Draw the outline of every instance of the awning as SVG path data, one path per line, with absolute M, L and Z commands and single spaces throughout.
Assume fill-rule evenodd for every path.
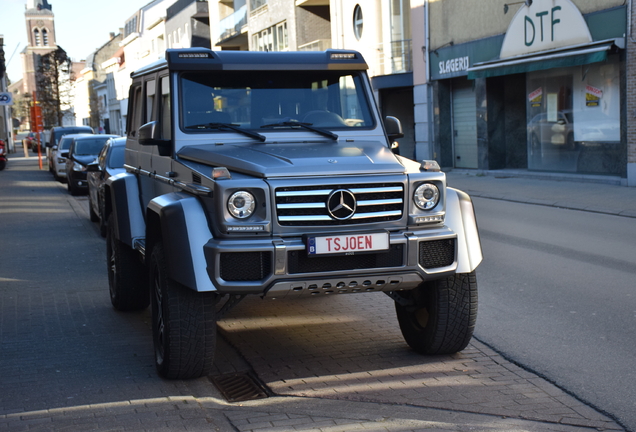
M 468 79 L 482 78 L 498 76 L 542 70 L 575 66 L 605 61 L 609 51 L 615 47 L 624 48 L 624 38 L 596 42 L 572 48 L 557 50 L 545 51 L 540 53 L 478 63 L 468 69 Z

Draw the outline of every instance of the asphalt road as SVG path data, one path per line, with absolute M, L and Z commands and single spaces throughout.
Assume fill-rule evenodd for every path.
M 392 300 L 380 293 L 269 301 L 256 298 L 247 299 L 218 322 L 223 337 L 218 342 L 215 365 L 220 374 L 252 370 L 273 394 L 269 398 L 229 404 L 207 377 L 187 381 L 159 379 L 154 369 L 149 310 L 132 313 L 114 312 L 108 296 L 104 243 L 96 224 L 89 222 L 86 196 L 73 197 L 44 170 L 38 170 L 36 160 L 14 157 L 0 177 L 0 430 L 208 430 L 256 432 L 293 424 L 295 430 L 315 430 L 331 425 L 327 430 L 413 431 L 417 430 L 565 432 L 601 430 L 624 430 L 607 416 L 501 356 L 476 339 L 461 353 L 443 356 L 420 356 L 409 350 L 399 332 Z M 509 274 L 519 279 L 519 269 L 510 262 L 503 270 L 493 263 L 513 258 L 506 250 L 516 246 L 497 245 L 489 238 L 508 234 L 494 217 L 489 225 L 484 211 L 480 220 L 483 229 L 486 261 L 480 269 L 482 294 L 477 331 L 485 335 L 497 307 L 518 309 L 513 298 L 510 306 L 497 303 L 497 290 L 512 291 Z M 522 349 L 532 342 L 526 327 L 538 324 L 518 311 L 510 319 L 509 329 L 523 328 L 510 336 Z M 530 245 L 553 240 L 556 234 L 521 239 Z M 532 360 L 510 348 L 510 358 L 524 364 Z M 621 268 L 620 256 L 601 253 L 611 265 Z M 541 264 L 539 259 L 526 273 L 544 272 L 545 283 L 551 283 L 550 273 L 532 268 Z M 571 344 L 584 344 L 593 337 L 586 333 L 584 342 L 576 340 Z M 617 241 L 629 242 L 617 229 Z M 592 261 L 591 256 L 580 253 L 572 255 Z M 522 218 L 512 214 L 503 220 Z M 498 259 L 493 251 L 505 253 Z
M 482 198 L 474 198 L 485 258 L 478 271 L 480 292 L 479 313 L 476 336 L 509 358 L 546 378 L 605 412 L 612 414 L 631 430 L 636 430 L 636 343 L 636 277 L 636 219 Z

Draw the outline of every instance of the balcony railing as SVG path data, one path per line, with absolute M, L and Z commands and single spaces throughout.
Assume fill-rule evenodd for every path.
M 218 31 L 219 33 L 217 41 L 218 42 L 228 39 L 241 33 L 242 28 L 247 25 L 247 5 L 244 5 L 235 12 L 220 21 L 218 27 Z
M 380 57 L 384 74 L 402 73 L 412 71 L 412 41 L 410 40 L 401 40 L 393 41 L 387 44 L 380 44 L 379 50 L 380 52 Z

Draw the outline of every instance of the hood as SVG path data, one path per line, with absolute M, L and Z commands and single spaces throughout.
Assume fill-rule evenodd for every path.
M 352 143 L 332 143 L 322 142 L 300 143 L 295 142 L 270 144 L 266 143 L 226 144 L 220 145 L 214 144 L 183 147 L 177 154 L 181 158 L 211 166 L 226 167 L 230 170 L 262 178 L 285 177 L 304 175 L 322 175 L 387 174 L 404 173 L 405 169 L 390 149 L 379 142 L 360 142 Z
M 85 166 L 94 161 L 97 159 L 98 155 L 79 155 L 75 154 L 74 156 L 73 154 L 73 160 Z

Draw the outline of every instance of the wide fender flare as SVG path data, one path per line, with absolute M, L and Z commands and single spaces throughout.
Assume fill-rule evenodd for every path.
M 113 212 L 115 216 L 114 230 L 117 239 L 131 247 L 133 246 L 134 239 L 143 238 L 146 230 L 144 216 L 141 206 L 141 201 L 139 195 L 138 181 L 135 175 L 128 173 L 121 173 L 107 179 L 105 188 L 106 206 L 106 218 Z
M 150 253 L 159 230 L 167 265 L 168 277 L 196 291 L 212 291 L 216 290 L 207 272 L 207 263 L 204 253 L 204 245 L 213 237 L 208 224 L 205 210 L 197 198 L 187 194 L 176 192 L 157 197 L 150 201 L 147 214 L 148 222 L 147 246 Z
M 457 260 L 458 266 L 456 271 L 459 273 L 469 273 L 475 270 L 481 262 L 483 258 L 480 238 L 474 208 L 470 196 L 464 192 L 453 188 L 447 188 L 446 193 L 446 211 L 445 224 L 457 234 Z

